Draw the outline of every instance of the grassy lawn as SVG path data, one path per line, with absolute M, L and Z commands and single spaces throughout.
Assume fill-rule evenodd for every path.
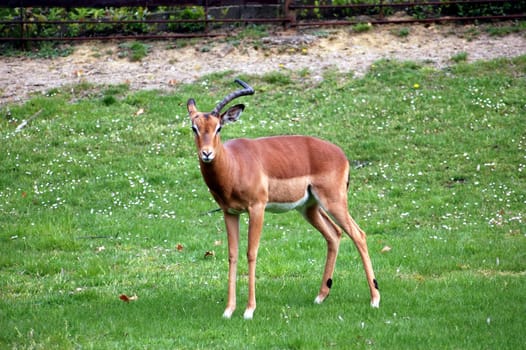
M 267 215 L 258 260 L 258 307 L 252 322 L 242 319 L 247 294 L 246 259 L 240 257 L 237 311 L 231 320 L 221 319 L 226 297 L 227 247 L 221 214 L 206 214 L 216 207 L 200 175 L 185 103 L 192 96 L 201 110 L 211 110 L 217 101 L 237 87 L 230 72 L 212 75 L 194 84 L 177 86 L 172 92 L 129 92 L 126 86 L 101 87 L 84 84 L 51 91 L 47 96 L 36 96 L 23 105 L 3 106 L 0 115 L 0 348 L 11 349 L 197 349 L 224 348 L 243 349 L 523 349 L 526 325 L 526 56 L 514 59 L 468 64 L 462 61 L 443 72 L 415 63 L 378 61 L 363 79 L 328 71 L 318 86 L 304 80 L 308 72 L 293 73 L 285 70 L 260 77 L 243 76 L 256 90 L 255 96 L 239 99 L 248 106 L 240 122 L 224 127 L 223 138 L 252 137 L 280 134 L 308 134 L 329 140 L 344 148 L 352 165 L 349 207 L 352 215 L 368 234 L 370 252 L 382 295 L 380 310 L 372 309 L 359 256 L 349 239 L 343 239 L 330 298 L 320 306 L 313 303 L 319 287 L 326 250 L 324 239 L 295 213 Z M 26 127 L 17 132 L 16 127 L 35 115 Z M 242 235 L 241 251 L 246 250 L 246 235 Z M 132 298 L 128 303 L 120 300 L 121 294 Z

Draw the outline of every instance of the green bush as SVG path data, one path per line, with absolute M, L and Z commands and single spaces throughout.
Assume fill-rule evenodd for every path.
M 0 37 L 19 37 L 23 35 L 27 37 L 64 37 L 87 36 L 101 36 L 115 34 L 140 34 L 155 33 L 161 30 L 184 32 L 194 32 L 204 30 L 204 23 L 171 23 L 163 27 L 160 23 L 130 22 L 126 21 L 145 21 L 154 18 L 159 19 L 182 20 L 192 20 L 205 19 L 204 7 L 195 6 L 182 8 L 176 7 L 159 7 L 152 11 L 146 7 L 98 8 L 26 8 L 24 14 L 21 8 L 8 9 L 0 8 L 0 17 L 4 20 L 15 20 L 24 16 L 29 23 L 25 25 L 23 34 L 19 24 L 0 24 Z M 43 24 L 42 21 L 85 21 L 88 23 L 56 24 Z M 110 21 L 124 21 L 120 24 L 106 23 Z
M 180 20 L 201 20 L 205 19 L 205 12 L 203 7 L 197 6 L 192 7 L 178 8 L 173 8 L 173 12 L 169 16 L 170 21 Z M 168 30 L 176 32 L 197 32 L 205 30 L 205 26 L 202 22 L 197 22 L 179 23 L 176 22 L 168 24 Z

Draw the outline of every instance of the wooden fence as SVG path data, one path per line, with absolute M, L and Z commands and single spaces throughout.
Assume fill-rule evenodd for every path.
M 524 1 L 486 0 L 427 1 L 368 0 L 360 3 L 349 0 L 327 0 L 323 1 L 303 0 L 181 0 L 177 1 L 161 0 L 0 0 L 0 42 L 7 41 L 25 42 L 30 41 L 82 40 L 147 39 L 176 38 L 228 35 L 230 27 L 251 24 L 272 24 L 286 27 L 350 25 L 366 21 L 372 24 L 426 22 L 520 19 L 526 18 L 526 5 Z M 114 9 L 135 8 L 142 11 L 142 15 L 131 18 L 123 18 L 109 12 Z M 99 9 L 97 16 L 78 17 L 69 15 L 86 8 Z M 59 19 L 37 14 L 50 9 L 61 9 Z M 195 13 L 195 17 L 176 15 L 172 13 L 185 10 Z M 409 15 L 402 18 L 388 16 L 396 11 L 403 11 Z M 458 16 L 458 9 L 471 9 L 462 16 Z M 9 11 L 16 12 L 15 16 L 5 16 Z

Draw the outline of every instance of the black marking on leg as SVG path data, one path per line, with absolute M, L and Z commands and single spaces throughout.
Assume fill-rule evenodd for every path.
M 328 279 L 326 284 L 329 289 L 332 287 L 333 281 L 330 277 L 329 279 Z
M 378 283 L 376 279 L 373 279 L 374 285 L 377 290 L 379 290 Z

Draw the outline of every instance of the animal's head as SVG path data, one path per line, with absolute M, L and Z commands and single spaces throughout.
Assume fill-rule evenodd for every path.
M 198 111 L 194 99 L 189 99 L 187 103 L 187 108 L 192 124 L 192 129 L 194 134 L 200 160 L 205 163 L 209 163 L 213 161 L 221 144 L 220 138 L 219 134 L 223 125 L 230 122 L 234 122 L 238 120 L 245 106 L 242 104 L 238 104 L 231 107 L 223 113 L 220 112 L 227 104 L 236 98 L 241 96 L 254 94 L 253 88 L 237 78 L 236 82 L 244 88 L 226 96 L 212 111 L 207 113 Z

